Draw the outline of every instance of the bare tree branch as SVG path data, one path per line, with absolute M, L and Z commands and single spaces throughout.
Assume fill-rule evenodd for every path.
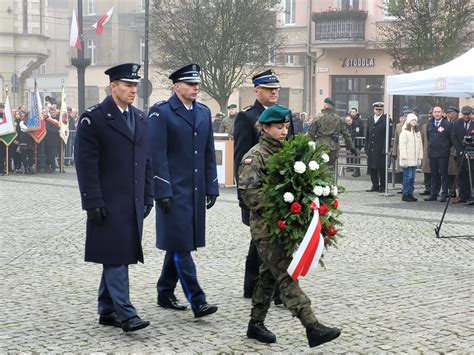
M 151 44 L 154 48 L 153 60 L 163 70 L 174 70 L 185 64 L 197 63 L 201 66 L 202 82 L 202 89 L 219 103 L 221 110 L 225 110 L 230 96 L 252 73 L 267 63 L 270 52 L 275 52 L 283 44 L 276 34 L 276 7 L 279 0 L 154 0 L 151 9 L 151 22 L 150 36 Z

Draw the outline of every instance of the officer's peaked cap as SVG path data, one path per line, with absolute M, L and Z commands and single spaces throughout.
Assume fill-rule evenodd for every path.
M 460 113 L 459 108 L 452 106 L 451 106 L 445 111 L 446 113 L 451 112 L 455 112 L 459 113 L 459 111 Z
M 109 76 L 110 82 L 118 80 L 129 82 L 139 83 L 141 77 L 137 74 L 141 66 L 135 63 L 124 63 L 126 64 L 121 64 L 110 68 L 105 71 L 105 74 Z
M 252 77 L 252 80 L 254 87 L 261 86 L 259 87 L 274 88 L 281 88 L 278 77 L 275 74 L 271 69 L 269 69 L 259 73 Z
M 197 64 L 189 64 L 179 69 L 172 73 L 169 77 L 173 82 L 174 83 L 180 82 L 195 83 L 199 83 L 201 82 L 200 73 L 200 66 Z
M 283 106 L 279 105 L 274 105 L 264 110 L 262 114 L 258 117 L 258 122 L 267 124 L 276 123 L 282 123 L 289 122 L 292 114 L 291 110 Z
M 382 102 L 375 102 L 371 105 L 374 107 L 382 107 L 382 108 L 384 107 L 384 103 Z

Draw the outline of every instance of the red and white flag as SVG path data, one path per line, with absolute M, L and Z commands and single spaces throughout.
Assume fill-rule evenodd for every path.
M 97 22 L 92 25 L 92 27 L 96 29 L 96 34 L 99 35 L 102 33 L 104 25 L 109 21 L 112 15 L 113 11 L 113 7 L 105 14 L 107 15 L 102 16 Z
M 287 271 L 295 282 L 300 276 L 304 277 L 314 272 L 319 263 L 324 247 L 324 240 L 321 231 L 322 225 L 319 214 L 319 210 L 315 208 L 312 220 L 303 240 L 295 253 Z
M 81 49 L 81 44 L 80 40 L 79 31 L 78 21 L 75 12 L 74 8 L 73 10 L 71 23 L 70 36 L 70 46 L 79 49 Z

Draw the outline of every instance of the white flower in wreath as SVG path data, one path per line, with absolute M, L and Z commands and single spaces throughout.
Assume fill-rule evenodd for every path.
M 336 185 L 331 188 L 331 193 L 333 196 L 337 196 L 338 194 L 338 188 Z
M 327 161 L 328 163 L 330 159 L 329 156 L 325 153 L 321 155 L 322 160 L 327 163 Z
M 316 143 L 312 141 L 311 141 L 309 142 L 308 143 L 309 147 L 314 151 L 316 148 Z
M 284 201 L 288 203 L 290 203 L 294 202 L 294 195 L 290 192 L 285 192 L 283 196 Z
M 315 161 L 313 160 L 308 163 L 308 165 L 309 169 L 314 171 L 315 170 L 319 169 L 319 164 Z
M 313 189 L 314 194 L 317 196 L 321 196 L 323 194 L 323 190 L 324 190 L 322 186 L 316 185 Z
M 324 196 L 328 196 L 330 194 L 331 190 L 332 189 L 328 186 L 325 186 L 323 189 L 322 195 Z
M 294 165 L 294 171 L 299 174 L 303 174 L 306 170 L 306 164 L 300 161 L 296 161 Z

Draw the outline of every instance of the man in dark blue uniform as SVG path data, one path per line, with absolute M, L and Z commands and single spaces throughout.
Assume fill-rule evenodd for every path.
M 200 67 L 196 64 L 190 64 L 172 73 L 169 78 L 173 81 L 174 94 L 166 101 L 159 102 L 152 106 L 149 113 L 150 123 L 151 149 L 155 191 L 155 199 L 157 204 L 156 217 L 157 248 L 166 251 L 162 272 L 157 283 L 158 303 L 162 307 L 177 310 L 187 309 L 176 298 L 174 291 L 179 280 L 196 318 L 202 317 L 216 312 L 218 307 L 207 303 L 205 294 L 198 283 L 196 269 L 191 253 L 199 247 L 205 247 L 205 211 L 213 206 L 219 194 L 211 115 L 208 107 L 196 101 L 200 86 Z
M 448 179 L 448 166 L 452 141 L 451 142 L 452 126 L 448 119 L 442 117 L 442 107 L 433 107 L 433 118 L 427 123 L 428 154 L 431 172 L 430 196 L 424 200 L 427 201 L 436 201 L 438 197 L 438 193 L 441 191 L 439 199 L 440 202 L 446 202 L 448 195 L 448 188 L 449 184 Z
M 384 109 L 384 102 L 375 102 L 373 105 L 374 115 L 368 118 L 366 133 L 365 151 L 367 155 L 367 162 L 372 184 L 372 187 L 367 192 L 385 192 L 385 180 L 386 158 L 386 139 L 387 115 L 383 113 Z M 389 119 L 389 140 L 392 135 L 392 123 Z
M 148 125 L 149 121 L 145 114 L 132 106 L 137 92 L 138 72 L 140 65 L 131 63 L 116 66 L 104 72 L 110 77 L 111 96 L 107 96 L 102 102 L 86 110 L 79 120 L 75 143 L 75 161 L 83 209 L 87 211 L 87 224 L 85 261 L 104 264 L 98 299 L 99 324 L 120 327 L 126 332 L 134 331 L 147 327 L 150 323 L 139 318 L 129 298 L 128 265 L 143 261 L 143 253 L 141 243 L 143 220 L 150 212 L 153 206 L 153 186 L 151 160 L 148 155 L 149 149 Z
M 280 88 L 281 88 L 278 77 L 269 69 L 255 75 L 252 79 L 256 95 L 256 99 L 253 105 L 246 108 L 242 111 L 238 113 L 234 123 L 234 177 L 238 185 L 238 171 L 242 158 L 252 147 L 258 143 L 260 134 L 256 127 L 256 122 L 263 111 L 267 108 L 276 105 L 278 101 Z M 257 250 L 251 239 L 246 260 L 244 282 L 244 298 L 251 298 L 255 287 L 261 263 Z M 240 195 L 240 191 L 238 189 L 238 198 L 241 209 L 242 222 L 249 227 L 249 211 L 243 202 Z M 294 135 L 294 128 L 291 120 L 288 136 Z M 281 300 L 277 296 L 276 303 L 281 305 Z M 279 290 L 277 290 L 277 295 L 279 294 Z

